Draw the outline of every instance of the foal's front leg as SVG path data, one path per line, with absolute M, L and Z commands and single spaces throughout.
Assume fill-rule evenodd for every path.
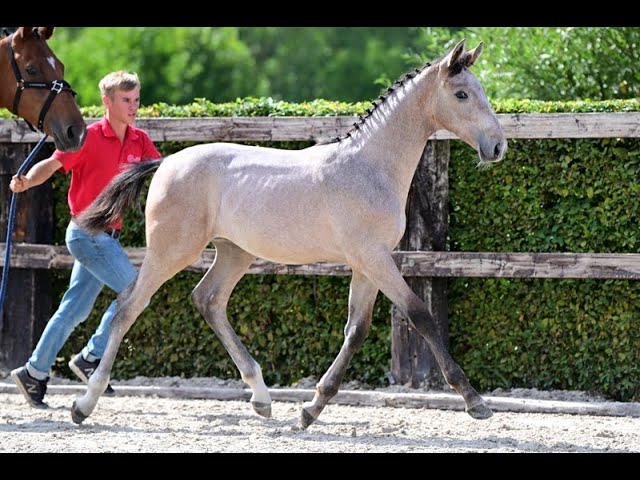
M 373 309 L 378 290 L 366 277 L 354 270 L 350 287 L 348 320 L 344 330 L 345 339 L 338 355 L 330 367 L 317 384 L 314 399 L 303 407 L 300 418 L 300 428 L 305 429 L 316 420 L 326 405 L 337 393 L 349 364 L 356 352 L 360 349 L 366 338 L 370 328 Z
M 368 256 L 369 261 L 362 267 L 366 274 L 391 301 L 408 317 L 416 329 L 425 339 L 430 347 L 447 383 L 461 395 L 465 401 L 467 413 L 475 419 L 485 419 L 490 417 L 494 414 L 486 405 L 483 399 L 471 385 L 463 371 L 453 359 L 449 353 L 439 334 L 436 324 L 425 303 L 419 299 L 403 279 L 390 253 L 381 250 L 376 253 L 371 252 Z

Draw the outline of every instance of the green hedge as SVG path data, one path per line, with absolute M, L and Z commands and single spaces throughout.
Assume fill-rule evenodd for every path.
M 619 400 L 639 400 L 640 346 L 640 289 L 633 281 L 484 279 L 450 279 L 449 306 L 452 354 L 479 390 L 522 387 L 577 389 L 602 393 Z M 577 252 L 636 252 L 640 250 L 637 209 L 640 141 L 633 139 L 602 139 L 598 140 L 512 140 L 504 161 L 488 170 L 476 168 L 475 152 L 462 142 L 453 142 L 450 172 L 450 250 L 462 251 Z M 229 320 L 262 367 L 267 384 L 287 384 L 310 375 L 320 377 L 330 365 L 343 342 L 342 332 L 347 316 L 348 278 L 246 275 L 230 299 Z M 239 374 L 223 347 L 190 302 L 189 293 L 202 275 L 183 271 L 162 287 L 126 337 L 114 367 L 113 378 L 128 378 L 137 375 L 215 376 L 239 379 Z M 370 103 L 349 104 L 319 100 L 300 104 L 249 98 L 217 106 L 201 98 L 184 107 L 159 104 L 142 109 L 141 116 L 196 116 L 339 115 L 362 114 Z M 346 377 L 377 385 L 386 385 L 390 362 L 390 302 L 380 294 L 377 301 L 371 333 L 362 350 L 355 357 Z M 509 101 L 494 105 L 496 112 L 587 112 L 640 110 L 637 100 L 598 102 L 565 102 Z M 61 375 L 69 375 L 65 364 L 85 343 L 114 294 L 103 291 L 90 318 L 75 332 L 62 351 L 55 368 Z M 56 207 L 56 243 L 62 244 L 68 216 L 65 196 L 69 178 L 56 175 L 53 184 Z M 128 212 L 122 242 L 126 246 L 144 246 L 144 219 L 139 207 Z M 69 271 L 56 272 L 55 288 L 59 297 L 64 293 Z M 158 145 L 165 155 L 187 144 L 169 143 Z M 302 148 L 307 142 L 261 144 L 286 148 Z M 84 109 L 85 116 L 101 116 L 101 106 Z
M 533 279 L 480 279 L 462 278 L 450 280 L 449 298 L 452 352 L 478 389 L 526 387 L 544 389 L 578 389 L 601 393 L 620 400 L 640 399 L 640 287 L 636 281 L 620 281 Z M 614 139 L 580 140 L 551 140 L 511 141 L 505 162 L 491 170 L 478 170 L 473 165 L 474 153 L 455 142 L 450 169 L 450 250 L 463 251 L 527 252 L 571 252 L 634 253 L 640 251 L 637 199 L 640 188 L 636 182 L 640 171 L 640 141 L 636 139 Z

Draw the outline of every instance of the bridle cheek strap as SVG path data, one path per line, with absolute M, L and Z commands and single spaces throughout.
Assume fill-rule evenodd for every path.
M 18 115 L 18 110 L 20 99 L 22 92 L 25 88 L 32 88 L 49 89 L 50 93 L 43 105 L 39 116 L 37 128 L 44 133 L 44 119 L 53 101 L 59 93 L 66 91 L 70 93 L 75 97 L 76 93 L 71 87 L 69 83 L 64 80 L 55 80 L 48 82 L 27 82 L 23 78 L 16 62 L 14 52 L 12 46 L 12 38 L 13 34 L 9 35 L 7 43 L 11 65 L 17 81 L 16 88 L 16 92 L 13 103 L 13 113 Z M 31 130 L 36 132 L 36 129 L 25 118 L 25 121 Z

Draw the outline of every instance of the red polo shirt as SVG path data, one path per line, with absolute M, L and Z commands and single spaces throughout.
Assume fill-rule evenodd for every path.
M 76 216 L 86 209 L 121 169 L 124 165 L 161 157 L 147 133 L 140 129 L 128 124 L 123 145 L 105 118 L 88 126 L 86 139 L 81 149 L 75 152 L 62 152 L 56 149 L 52 156 L 61 162 L 63 173 L 72 172 L 71 182 L 68 194 L 68 199 L 71 215 Z M 122 225 L 122 218 L 110 226 L 119 229 Z

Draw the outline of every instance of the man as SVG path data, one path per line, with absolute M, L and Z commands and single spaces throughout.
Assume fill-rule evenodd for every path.
M 133 281 L 137 273 L 118 241 L 123 219 L 113 222 L 101 235 L 93 236 L 82 230 L 73 219 L 88 207 L 125 164 L 161 157 L 147 133 L 133 126 L 140 104 L 140 82 L 137 74 L 118 71 L 107 75 L 100 81 L 99 86 L 106 111 L 104 118 L 88 127 L 85 143 L 79 151 L 66 153 L 56 150 L 51 157 L 36 164 L 23 176 L 12 178 L 10 185 L 11 191 L 22 192 L 45 182 L 58 170 L 72 173 L 68 196 L 71 219 L 66 231 L 65 241 L 69 251 L 75 259 L 68 287 L 57 310 L 48 322 L 36 347 L 25 366 L 12 370 L 11 376 L 30 405 L 37 408 L 48 408 L 43 401 L 51 368 L 58 353 L 76 326 L 87 319 L 104 284 L 119 293 Z M 111 323 L 116 307 L 115 300 L 105 312 L 96 331 L 82 351 L 68 362 L 71 369 L 85 384 L 97 367 L 106 347 Z M 110 384 L 104 394 L 114 394 Z

